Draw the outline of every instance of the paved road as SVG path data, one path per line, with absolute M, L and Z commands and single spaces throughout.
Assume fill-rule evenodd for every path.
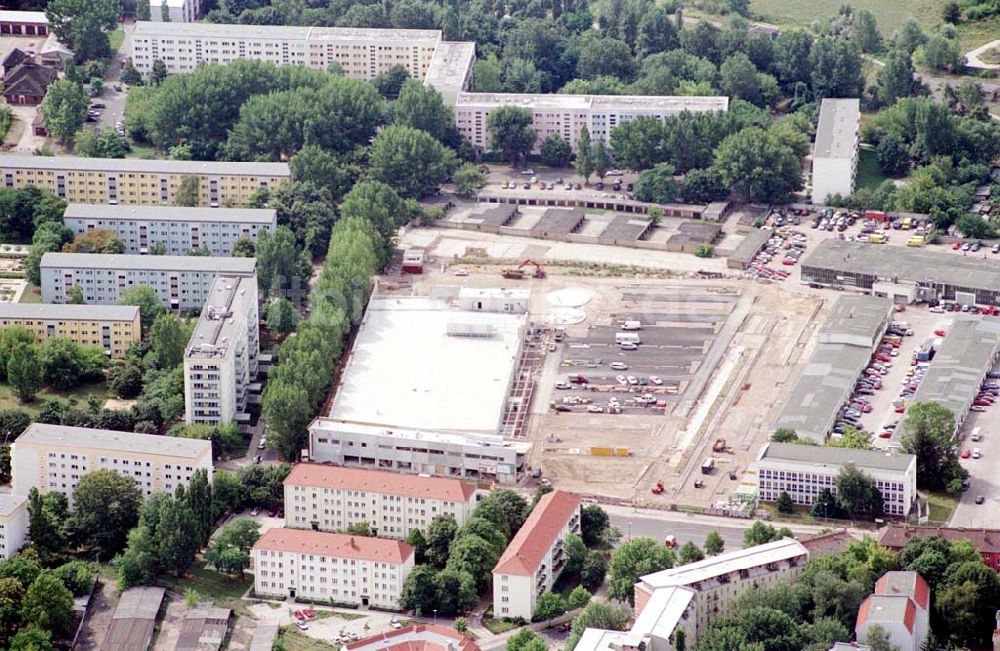
M 965 54 L 965 62 L 967 66 L 988 70 L 996 70 L 1000 69 L 1000 64 L 988 63 L 981 59 L 981 55 L 995 48 L 1000 48 L 1000 39 L 985 44 Z
M 93 101 L 104 103 L 107 107 L 101 111 L 101 115 L 95 126 L 99 129 L 114 129 L 117 122 L 123 119 L 127 96 L 127 92 L 125 88 L 120 92 L 115 90 L 113 86 L 119 82 L 125 60 L 131 51 L 131 42 L 134 23 L 124 23 L 123 27 L 125 37 L 121 46 L 109 64 L 104 76 L 104 81 L 101 96 Z

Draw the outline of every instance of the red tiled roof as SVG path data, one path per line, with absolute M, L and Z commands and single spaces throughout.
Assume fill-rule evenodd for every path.
M 914 632 L 914 627 L 916 612 L 916 607 L 912 599 L 907 599 L 904 620 L 905 627 L 912 633 Z
M 415 548 L 400 541 L 377 538 L 290 528 L 272 528 L 262 535 L 252 549 L 301 553 L 309 553 L 323 556 L 393 563 L 400 564 L 412 556 Z
M 909 572 L 900 571 L 886 573 L 876 581 L 874 593 L 878 595 L 895 595 L 902 594 L 912 598 L 917 606 L 924 610 L 928 610 L 930 589 L 926 581 L 917 572 Z
M 408 496 L 412 497 L 454 502 L 467 502 L 474 496 L 475 489 L 472 485 L 457 479 L 424 476 L 386 471 L 373 470 L 309 463 L 301 463 L 295 465 L 284 481 L 284 485 L 310 486 Z
M 871 600 L 871 596 L 865 598 L 859 608 L 856 623 L 856 630 L 861 628 L 867 620 Z
M 458 651 L 480 651 L 479 647 L 473 641 L 448 627 L 436 625 L 411 625 L 400 629 L 372 636 L 347 644 L 346 649 L 353 651 L 373 645 L 379 651 L 449 651 L 449 647 L 440 643 L 440 637 L 447 638 L 455 643 Z
M 845 530 L 839 530 L 817 535 L 804 540 L 800 540 L 801 544 L 809 550 L 811 558 L 818 555 L 834 555 L 839 554 L 851 543 L 856 542 L 856 539 Z
M 541 563 L 545 555 L 554 542 L 559 533 L 574 514 L 579 512 L 580 504 L 580 496 L 558 490 L 543 495 L 502 555 L 493 571 L 495 573 L 518 575 L 533 575 Z
M 880 531 L 878 541 L 879 545 L 894 549 L 901 549 L 910 539 L 938 536 L 948 541 L 969 540 L 980 553 L 1000 554 L 1000 530 L 956 527 L 909 526 L 905 525 L 891 524 Z

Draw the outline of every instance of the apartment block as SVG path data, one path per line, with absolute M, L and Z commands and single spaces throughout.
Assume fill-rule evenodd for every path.
M 828 196 L 838 194 L 846 197 L 854 192 L 855 182 L 859 152 L 860 103 L 858 99 L 841 99 L 827 98 L 822 100 L 813 151 L 812 174 L 812 201 L 815 205 L 824 203 Z
M 185 353 L 184 360 L 185 419 L 188 424 L 213 424 L 233 422 L 244 413 L 248 402 L 250 383 L 256 379 L 259 353 L 259 325 L 257 280 L 255 276 L 237 276 L 222 274 L 215 277 Z
M 30 425 L 11 445 L 13 482 L 12 486 L 14 495 L 27 495 L 33 486 L 43 493 L 58 492 L 66 496 L 71 506 L 77 484 L 83 475 L 100 470 L 111 470 L 121 475 L 133 478 L 145 497 L 162 492 L 173 493 L 179 485 L 187 486 L 194 472 L 200 469 L 206 470 L 211 481 L 213 470 L 211 441 L 143 434 L 118 431 L 35 423 Z
M 101 305 L 116 304 L 122 291 L 137 285 L 151 286 L 168 309 L 200 310 L 208 298 L 210 288 L 217 275 L 255 277 L 255 258 L 210 257 L 206 256 L 158 256 L 87 254 L 52 252 L 43 255 L 40 266 L 42 302 L 47 303 L 68 303 L 68 289 L 75 285 L 82 287 L 85 303 Z
M 0 561 L 8 559 L 17 553 L 25 543 L 27 539 L 29 528 L 28 498 L 24 495 L 0 494 Z
M 97 347 L 113 358 L 123 358 L 131 345 L 141 342 L 139 307 L 133 306 L 103 305 L 0 303 L 0 328 L 18 326 L 33 332 L 38 341 L 57 336 L 67 338 L 80 345 Z
M 190 23 L 196 21 L 201 15 L 203 9 L 200 0 L 149 0 L 149 17 L 152 22 L 180 23 Z
M 208 251 L 212 256 L 223 257 L 231 256 L 235 242 L 244 236 L 255 242 L 262 231 L 274 232 L 277 226 L 276 209 L 205 208 L 191 207 L 112 205 L 88 204 L 69 204 L 64 213 L 64 223 L 78 235 L 97 229 L 108 229 L 116 232 L 125 245 L 125 254 L 147 254 L 162 246 L 162 255 L 186 255 L 193 251 Z
M 67 156 L 2 155 L 0 159 L 0 172 L 3 178 L 3 187 L 14 188 L 33 186 L 48 189 L 69 203 L 159 205 L 173 203 L 179 186 L 185 177 L 196 177 L 199 181 L 199 206 L 214 207 L 222 205 L 245 206 L 255 192 L 262 188 L 273 188 L 290 181 L 290 169 L 286 163 L 253 162 L 220 162 L 165 160 L 90 158 Z
M 758 480 L 758 496 L 761 501 L 775 502 L 783 491 L 788 493 L 794 504 L 810 506 L 824 488 L 836 495 L 836 479 L 844 465 L 851 464 L 873 479 L 883 498 L 885 515 L 908 516 L 916 497 L 916 456 L 894 452 L 813 446 L 769 442 L 763 447 L 755 463 Z
M 350 525 L 361 522 L 368 524 L 373 536 L 387 538 L 404 539 L 413 528 L 425 533 L 433 518 L 440 515 L 450 515 L 460 527 L 470 518 L 476 505 L 474 486 L 461 480 L 423 475 L 404 475 L 392 472 L 306 463 L 300 463 L 295 466 L 284 481 L 285 527 L 344 532 Z
M 542 496 L 498 561 L 493 571 L 493 599 L 495 616 L 499 618 L 513 618 L 520 617 L 527 621 L 531 621 L 539 595 L 546 591 L 550 591 L 564 568 L 567 561 L 563 543 L 569 534 L 580 534 L 580 496 L 556 490 Z
M 925 580 L 916 572 L 892 571 L 883 575 L 876 583 L 873 594 L 867 597 L 859 607 L 855 631 L 857 640 L 865 640 L 872 626 L 880 626 L 888 635 L 890 646 L 906 651 L 916 651 L 922 649 L 929 632 L 929 606 L 931 589 Z
M 469 140 L 474 147 L 481 151 L 489 148 L 488 116 L 492 111 L 504 106 L 518 106 L 532 111 L 532 126 L 536 134 L 534 152 L 538 151 L 542 142 L 550 135 L 558 135 L 575 150 L 582 127 L 588 128 L 592 143 L 601 140 L 609 144 L 611 131 L 620 124 L 640 116 L 647 116 L 661 119 L 684 112 L 723 112 L 728 110 L 728 97 L 664 96 L 615 96 L 543 94 L 477 93 L 464 92 L 458 94 L 455 110 L 456 127 L 461 135 Z
M 255 578 L 254 589 L 258 596 L 301 599 L 356 606 L 398 610 L 402 586 L 414 566 L 414 548 L 400 541 L 298 529 L 272 528 L 263 534 L 251 550 Z

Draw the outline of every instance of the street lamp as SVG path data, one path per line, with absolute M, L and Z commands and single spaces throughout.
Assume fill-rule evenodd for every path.
M 436 624 L 437 613 L 437 609 L 435 609 L 433 610 L 434 620 L 434 624 Z

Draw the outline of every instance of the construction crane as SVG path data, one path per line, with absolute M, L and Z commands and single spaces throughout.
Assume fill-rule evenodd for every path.
M 533 277 L 541 279 L 546 278 L 547 274 L 541 265 L 537 262 L 531 259 L 525 259 L 516 267 L 509 267 L 502 269 L 501 273 L 504 278 L 511 279 L 521 279 L 525 278 L 525 266 L 534 266 Z

